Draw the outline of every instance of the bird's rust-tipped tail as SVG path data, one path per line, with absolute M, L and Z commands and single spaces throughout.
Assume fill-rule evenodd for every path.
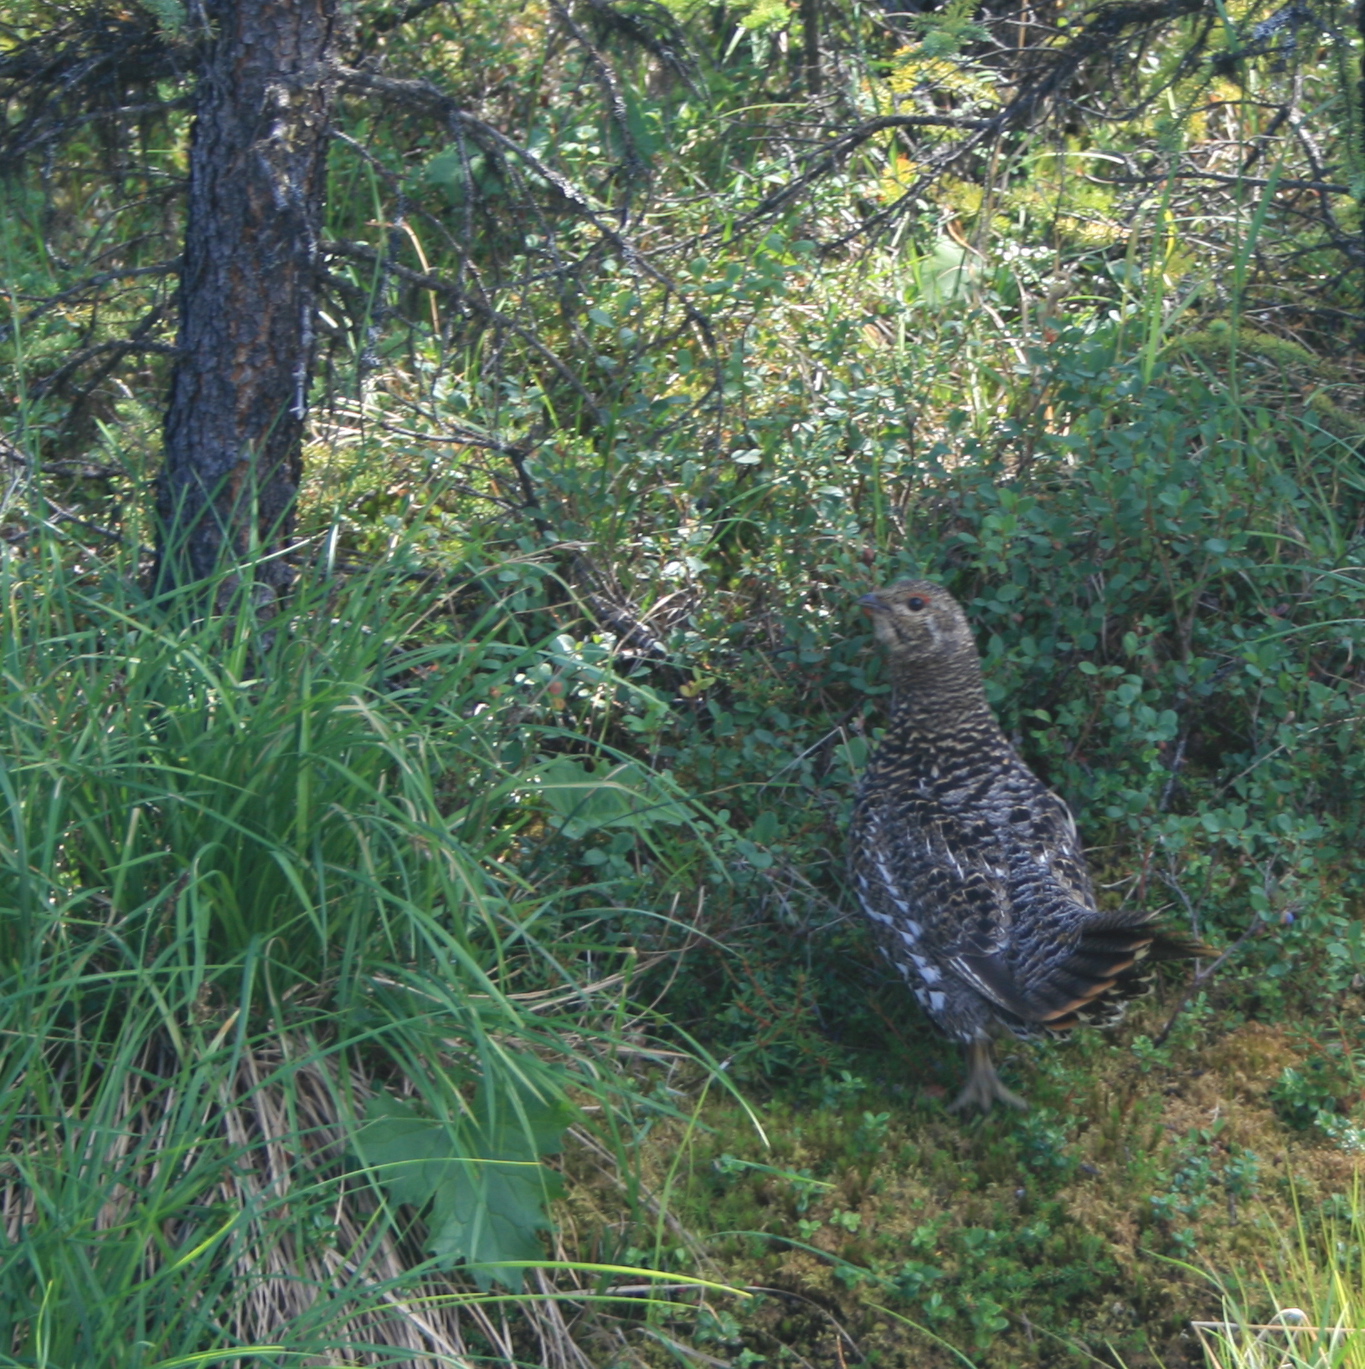
M 1020 1034 L 1026 1034 L 1030 1026 L 1061 1032 L 1080 1024 L 1105 1025 L 1119 1021 L 1127 1001 L 1145 994 L 1151 989 L 1153 961 L 1182 959 L 1215 954 L 1203 945 L 1144 924 L 1114 925 L 1098 924 L 1083 932 L 1070 949 L 1039 972 L 1021 975 L 1002 953 L 959 953 L 948 962 L 952 971 L 990 1001 L 1001 1021 Z
M 1049 978 L 1048 991 L 1053 1000 L 1037 1018 L 1051 1031 L 1063 1031 L 1080 1024 L 1105 1025 L 1121 1019 L 1127 1002 L 1151 992 L 1153 982 L 1152 967 L 1156 962 L 1216 956 L 1215 950 L 1186 937 L 1141 924 L 1127 928 L 1102 928 L 1083 934 L 1075 952 Z

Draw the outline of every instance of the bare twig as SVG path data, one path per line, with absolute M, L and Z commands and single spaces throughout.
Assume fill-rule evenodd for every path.
M 1164 1027 L 1154 1040 L 1154 1045 L 1161 1046 L 1167 1039 L 1177 1020 L 1195 993 L 1204 986 L 1243 943 L 1266 930 L 1267 925 L 1258 915 L 1248 926 L 1222 953 L 1207 966 L 1194 975 L 1186 987 Z
M 177 349 L 173 344 L 147 340 L 146 336 L 160 321 L 165 310 L 159 303 L 142 318 L 129 337 L 107 341 L 89 346 L 76 353 L 55 371 L 35 382 L 30 389 L 33 397 L 40 397 L 57 389 L 79 368 L 97 357 L 106 357 L 105 373 L 128 353 L 146 353 L 174 355 Z
M 23 315 L 19 322 L 20 327 L 25 326 L 52 309 L 115 281 L 170 275 L 180 269 L 180 257 L 171 260 L 144 267 L 105 271 L 88 277 L 55 295 L 44 297 Z M 0 342 L 7 342 L 12 336 L 14 323 L 0 325 Z
M 1204 180 L 1226 185 L 1253 188 L 1265 188 L 1272 184 L 1271 179 L 1194 170 L 1175 170 L 1147 176 L 1114 177 L 1110 176 L 1096 177 L 1097 183 L 1113 186 L 1133 186 L 1162 184 L 1169 180 Z M 1329 194 L 1352 195 L 1351 188 L 1347 185 L 1322 181 L 1281 178 L 1272 182 L 1277 189 L 1304 189 Z

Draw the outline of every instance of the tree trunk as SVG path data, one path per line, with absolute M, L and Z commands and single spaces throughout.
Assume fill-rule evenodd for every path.
M 164 464 L 158 482 L 158 582 L 163 588 L 204 578 L 225 563 L 259 557 L 254 580 L 277 591 L 287 583 L 289 570 L 277 553 L 289 542 L 301 466 L 301 442 L 312 364 L 315 300 L 338 17 L 336 0 L 207 0 L 201 16 L 214 26 L 199 79 L 191 144 L 186 233 L 180 281 L 178 354 L 164 427 Z
M 821 17 L 819 0 L 801 0 L 800 8 L 803 38 L 802 62 L 804 70 L 806 91 L 811 95 L 819 95 L 822 91 Z

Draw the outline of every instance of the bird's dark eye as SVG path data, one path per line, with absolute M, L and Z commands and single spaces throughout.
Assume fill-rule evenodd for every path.
M 922 610 L 927 606 L 927 602 L 924 598 L 917 596 L 913 596 L 907 600 L 907 607 L 913 611 L 918 611 Z

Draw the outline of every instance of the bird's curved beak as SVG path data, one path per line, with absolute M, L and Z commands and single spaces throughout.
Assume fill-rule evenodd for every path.
M 858 603 L 866 613 L 871 614 L 886 611 L 886 606 L 876 593 L 869 593 L 859 598 Z

